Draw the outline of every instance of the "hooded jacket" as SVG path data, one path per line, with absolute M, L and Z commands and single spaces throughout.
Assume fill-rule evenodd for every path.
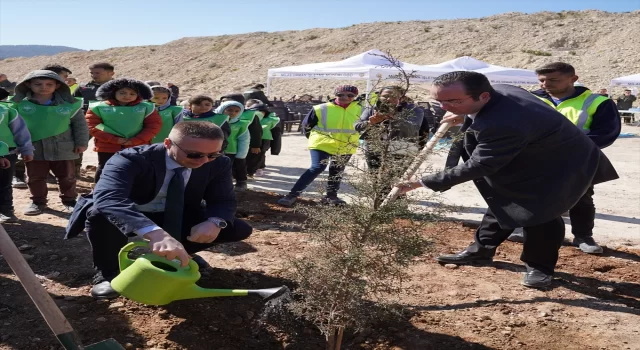
M 250 142 L 250 148 L 260 148 L 262 144 L 262 127 L 258 118 L 254 118 L 252 122 L 249 126 Z M 238 102 L 245 106 L 246 100 L 243 94 L 237 93 L 232 93 L 234 94 L 229 94 L 221 97 L 221 99 L 230 99 Z
M 89 109 L 86 114 L 86 118 L 90 133 L 95 139 L 95 144 L 94 151 L 98 152 L 113 153 L 131 147 L 149 144 L 155 135 L 161 130 L 162 124 L 162 120 L 156 109 L 144 119 L 142 130 L 136 135 L 128 140 L 133 144 L 125 146 L 118 143 L 119 136 L 98 129 L 97 126 L 103 122 L 102 118 Z M 96 98 L 101 101 L 105 101 L 106 105 L 117 106 L 121 105 L 115 99 L 115 92 L 120 89 L 125 88 L 130 88 L 134 90 L 138 93 L 138 98 L 126 106 L 134 106 L 153 97 L 153 93 L 150 87 L 146 84 L 135 79 L 119 79 L 111 80 L 101 85 L 96 92 Z
M 34 160 L 47 161 L 72 160 L 79 158 L 79 155 L 74 151 L 78 147 L 88 147 L 89 135 L 83 111 L 80 108 L 71 118 L 69 122 L 69 129 L 58 135 L 49 137 L 33 142 L 34 152 Z M 13 104 L 17 104 L 26 99 L 33 103 L 39 104 L 33 97 L 33 93 L 26 83 L 32 79 L 39 78 L 56 80 L 60 85 L 55 91 L 50 106 L 56 106 L 75 103 L 76 99 L 71 95 L 69 87 L 63 79 L 56 73 L 48 70 L 36 70 L 27 74 L 15 88 L 15 96 L 9 101 Z
M 234 156 L 238 159 L 245 159 L 247 154 L 249 150 L 250 136 L 250 130 L 237 136 L 237 150 Z M 241 110 L 240 114 L 234 118 L 230 118 L 228 123 L 232 126 L 234 124 L 240 121 L 242 112 L 244 112 L 244 107 L 242 103 L 235 101 L 226 101 L 228 102 L 223 102 L 220 106 L 216 108 L 215 113 L 219 114 L 223 114 L 226 109 L 231 106 L 238 106 Z

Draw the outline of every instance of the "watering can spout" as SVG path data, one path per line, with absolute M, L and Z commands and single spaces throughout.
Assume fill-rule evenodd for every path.
M 265 299 L 288 292 L 288 288 L 285 286 L 273 288 L 252 290 L 242 289 L 209 289 L 200 287 L 194 284 L 188 288 L 185 288 L 180 295 L 176 296 L 175 300 L 180 300 L 215 297 L 233 297 L 253 295 L 259 296 Z

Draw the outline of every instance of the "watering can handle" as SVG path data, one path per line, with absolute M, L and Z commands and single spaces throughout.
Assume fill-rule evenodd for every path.
M 132 250 L 137 247 L 143 247 L 148 248 L 150 244 L 146 241 L 136 241 L 129 243 L 122 248 L 119 254 L 119 261 L 120 271 L 123 271 L 132 264 L 135 262 L 128 257 L 128 253 Z M 193 259 L 189 259 L 189 263 L 186 269 L 192 270 L 198 272 L 199 268 L 197 264 Z M 167 261 L 172 265 L 179 270 L 184 268 L 177 263 L 173 261 Z
M 133 264 L 134 260 L 133 260 L 128 257 L 128 253 L 132 250 L 137 247 L 149 247 L 149 243 L 146 241 L 134 241 L 136 242 L 131 242 L 126 245 L 120 250 L 119 257 L 119 263 L 120 271 L 123 271 L 132 264 Z

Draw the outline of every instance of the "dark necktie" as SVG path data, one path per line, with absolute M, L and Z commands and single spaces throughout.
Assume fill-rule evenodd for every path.
M 167 190 L 164 215 L 164 221 L 163 228 L 174 238 L 179 241 L 181 240 L 182 232 L 182 224 L 184 204 L 184 180 L 183 173 L 186 169 L 182 167 L 173 169 L 174 174 L 169 183 Z

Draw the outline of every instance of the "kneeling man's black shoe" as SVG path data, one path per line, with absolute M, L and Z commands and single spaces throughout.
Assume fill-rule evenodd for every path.
M 437 261 L 444 264 L 466 264 L 476 262 L 488 263 L 492 262 L 495 252 L 491 250 L 487 250 L 476 252 L 470 252 L 468 248 L 456 254 L 447 255 L 443 255 L 436 257 Z
M 99 299 L 113 299 L 119 297 L 119 293 L 114 290 L 111 286 L 110 281 L 104 281 L 94 285 L 91 290 L 91 294 L 94 298 Z
M 541 271 L 534 268 L 529 267 L 526 273 L 524 273 L 522 282 L 521 283 L 522 285 L 533 288 L 545 288 L 550 286 L 553 279 L 552 275 L 549 275 Z

